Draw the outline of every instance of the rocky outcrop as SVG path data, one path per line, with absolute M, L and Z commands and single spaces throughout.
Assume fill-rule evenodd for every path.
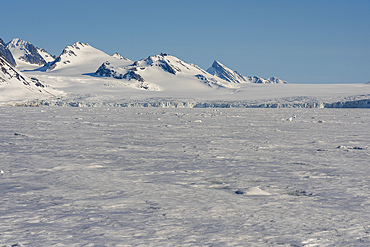
M 140 75 L 136 73 L 132 70 L 128 70 L 128 71 L 121 68 L 116 68 L 109 63 L 110 62 L 106 62 L 102 64 L 95 73 L 96 76 L 111 77 L 118 79 L 135 80 L 140 82 L 144 82 L 144 80 Z
M 16 66 L 16 63 L 12 54 L 7 47 L 4 41 L 0 38 L 0 54 L 2 54 L 5 58 L 11 65 Z

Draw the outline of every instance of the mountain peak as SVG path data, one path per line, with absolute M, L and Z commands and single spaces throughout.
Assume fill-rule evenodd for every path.
M 48 53 L 43 49 L 34 46 L 34 45 L 27 41 L 17 38 L 12 39 L 7 45 L 7 47 L 10 51 L 16 60 L 19 60 L 30 64 L 43 65 L 53 60 L 53 56 Z
M 15 38 L 13 39 L 6 45 L 10 46 L 8 45 L 15 46 L 20 46 L 30 44 L 30 42 L 22 40 L 22 39 L 19 38 Z
M 115 53 L 112 55 L 111 56 L 117 59 L 122 60 L 129 60 L 127 59 L 120 54 L 116 52 L 117 53 Z
M 229 82 L 237 83 L 241 83 L 246 82 L 246 79 L 240 74 L 239 73 L 228 68 L 221 63 L 219 61 L 215 60 L 212 65 L 207 71 L 209 73 L 216 76 Z
M 53 60 L 53 61 L 46 64 L 41 68 L 37 70 L 45 72 L 63 70 L 64 73 L 76 75 L 77 74 L 91 73 L 97 69 L 100 65 L 106 61 L 108 61 L 114 64 L 128 64 L 132 62 L 118 54 L 110 55 L 100 50 L 93 47 L 87 43 L 83 43 L 79 41 L 71 45 L 66 46 L 60 55 Z
M 283 83 L 287 83 L 287 82 L 276 77 L 272 77 L 268 79 L 266 79 L 256 76 L 247 76 L 249 77 L 244 76 L 236 71 L 234 71 L 230 69 L 221 63 L 219 61 L 215 60 L 212 65 L 207 71 L 209 73 L 227 81 L 235 83 L 253 83 L 272 84 Z
M 70 46 L 77 49 L 80 49 L 84 47 L 89 47 L 91 46 L 87 43 L 83 43 L 79 41 L 76 42 Z
M 217 67 L 222 66 L 220 67 L 225 67 L 223 64 L 216 60 L 215 59 L 212 65 L 212 67 L 215 67 L 213 68 Z
M 77 56 L 76 53 L 79 50 L 86 49 L 84 48 L 91 47 L 88 43 L 83 43 L 79 41 L 78 41 L 70 45 L 66 46 L 62 52 L 62 54 L 60 55 L 66 54 L 70 56 Z

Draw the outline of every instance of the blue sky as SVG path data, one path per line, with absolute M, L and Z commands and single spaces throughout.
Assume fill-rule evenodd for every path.
M 17 37 L 31 42 L 57 56 L 67 46 L 77 41 L 86 42 L 99 49 L 111 54 L 117 52 L 132 60 L 137 60 L 163 52 L 171 54 L 187 62 L 195 63 L 206 70 L 215 59 L 244 75 L 256 75 L 264 77 L 277 76 L 290 82 L 370 82 L 370 0 L 249 0 L 193 0 L 117 1 L 107 0 L 103 1 L 37 0 L 0 0 L 2 24 L 0 36 L 6 43 Z

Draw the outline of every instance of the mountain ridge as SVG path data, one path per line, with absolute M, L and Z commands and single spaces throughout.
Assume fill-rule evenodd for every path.
M 46 72 L 51 72 L 61 70 L 69 70 L 78 75 L 80 70 L 81 74 L 93 73 L 103 62 L 107 61 L 119 64 L 127 64 L 133 62 L 130 60 L 125 58 L 121 55 L 117 53 L 110 55 L 100 50 L 93 47 L 87 43 L 83 43 L 78 41 L 73 44 L 65 47 L 59 56 L 58 56 L 51 62 L 46 63 L 45 65 L 36 70 Z
M 50 61 L 54 60 L 54 56 L 50 54 L 44 49 L 39 48 L 35 46 L 31 43 L 18 38 L 14 38 L 7 44 L 7 48 L 8 48 L 17 62 L 21 61 L 29 64 L 36 65 L 43 65 Z
M 158 85 L 164 89 L 171 87 L 176 84 L 180 87 L 185 87 L 187 83 L 194 86 L 201 87 L 205 85 L 212 88 L 224 87 L 225 88 L 234 88 L 234 86 L 221 78 L 218 78 L 191 64 L 187 63 L 176 57 L 166 53 L 162 53 L 158 55 L 153 55 L 141 60 L 136 61 L 131 64 L 124 66 L 115 66 L 107 62 L 103 63 L 95 73 L 95 76 L 110 77 L 117 79 L 125 79 L 129 81 L 133 80 L 140 82 L 150 82 Z
M 11 54 L 15 54 L 16 60 L 21 60 L 33 64 L 43 65 L 35 70 L 49 73 L 61 69 L 65 69 L 74 70 L 76 76 L 81 69 L 82 74 L 94 74 L 95 76 L 110 77 L 117 79 L 138 79 L 142 81 L 147 80 L 135 72 L 131 72 L 125 76 L 127 71 L 123 74 L 117 71 L 113 73 L 112 71 L 108 73 L 103 72 L 104 63 L 109 61 L 111 71 L 113 65 L 121 68 L 129 65 L 132 61 L 117 53 L 110 55 L 100 50 L 93 47 L 87 43 L 83 43 L 79 41 L 65 47 L 59 56 L 53 56 L 47 53 L 46 50 L 34 46 L 29 42 L 16 38 L 8 43 L 7 47 Z M 176 59 L 181 62 L 180 65 L 176 63 L 170 63 L 163 57 L 170 56 L 165 53 L 160 53 L 162 54 L 149 56 L 147 58 L 133 62 L 131 67 L 140 66 L 143 68 L 143 63 L 146 66 L 152 66 L 152 64 L 171 74 L 175 75 L 181 72 L 180 66 L 190 67 L 198 69 L 200 73 L 195 77 L 199 80 L 204 82 L 209 85 L 214 85 L 219 79 L 223 83 L 223 87 L 228 86 L 225 81 L 233 84 L 248 83 L 268 84 L 287 83 L 287 82 L 276 77 L 266 78 L 255 76 L 245 76 L 227 67 L 218 61 L 214 61 L 211 67 L 205 70 L 194 64 L 186 63 L 177 58 Z M 213 76 L 212 80 L 209 79 L 210 75 Z M 121 60 L 121 64 L 116 62 Z M 91 66 L 87 66 L 89 62 Z M 44 59 L 47 58 L 48 62 Z
M 219 77 L 227 81 L 234 83 L 249 83 L 270 84 L 286 84 L 287 82 L 276 77 L 271 77 L 267 79 L 261 77 L 255 76 L 244 76 L 238 72 L 232 70 L 221 63 L 219 61 L 215 60 L 210 68 L 209 67 L 206 71 L 211 74 Z

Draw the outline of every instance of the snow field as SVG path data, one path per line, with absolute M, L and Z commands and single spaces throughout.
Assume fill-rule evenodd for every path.
M 368 246 L 370 241 L 369 158 L 369 128 L 370 116 L 367 109 L 175 109 L 153 108 L 90 108 L 48 107 L 30 108 L 0 107 L 0 184 L 1 188 L 0 231 L 0 246 L 143 246 Z

